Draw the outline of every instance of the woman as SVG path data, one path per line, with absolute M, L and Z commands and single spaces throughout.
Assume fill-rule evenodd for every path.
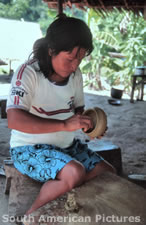
M 14 166 L 22 173 L 27 175 L 33 179 L 44 182 L 39 194 L 29 210 L 25 213 L 27 215 L 52 200 L 56 198 L 75 187 L 91 179 L 107 170 L 114 172 L 114 168 L 106 162 L 100 156 L 88 149 L 87 145 L 78 140 L 75 140 L 75 131 L 82 128 L 86 131 L 92 127 L 92 122 L 88 116 L 81 115 L 84 109 L 83 87 L 82 76 L 78 67 L 82 59 L 93 51 L 92 40 L 92 35 L 87 25 L 79 19 L 64 16 L 57 19 L 49 26 L 45 37 L 37 41 L 34 45 L 33 58 L 20 66 L 14 75 L 11 83 L 11 87 L 7 103 L 8 126 L 12 131 L 10 143 L 10 153 L 14 162 Z

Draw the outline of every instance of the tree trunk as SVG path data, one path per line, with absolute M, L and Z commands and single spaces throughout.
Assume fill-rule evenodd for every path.
M 99 64 L 97 71 L 95 75 L 96 77 L 96 81 L 98 85 L 99 90 L 103 90 L 102 83 L 100 78 L 101 70 L 101 64 Z

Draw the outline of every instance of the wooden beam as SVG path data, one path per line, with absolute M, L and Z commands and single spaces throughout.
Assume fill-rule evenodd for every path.
M 138 2 L 135 0 L 134 1 L 128 0 L 123 0 L 119 2 L 120 1 L 113 1 L 107 0 L 109 1 L 99 0 L 98 1 L 92 0 L 89 1 L 85 0 L 43 0 L 43 1 L 48 3 L 48 7 L 53 8 L 58 8 L 58 13 L 63 13 L 63 6 L 66 7 L 64 6 L 70 5 L 70 6 L 74 4 L 76 5 L 76 7 L 84 9 L 84 7 L 86 7 L 93 8 L 98 10 L 99 9 L 106 11 L 111 10 L 115 7 L 118 9 L 124 8 L 128 10 L 133 10 L 131 11 L 136 12 L 141 11 L 144 15 L 145 5 L 144 0 L 140 1 L 142 2 Z
M 61 0 L 57 0 L 58 2 L 58 14 L 62 14 L 63 12 L 63 1 Z
M 146 4 L 145 2 L 144 11 L 144 18 L 146 21 Z
M 119 4 L 114 6 L 110 5 L 111 6 L 105 6 L 106 10 L 109 9 L 114 8 L 112 7 L 121 8 L 125 8 L 124 5 L 121 4 L 119 5 Z M 128 8 L 130 8 L 134 10 L 138 9 L 142 8 L 140 9 L 144 8 L 144 7 L 140 5 L 132 6 L 134 5 L 129 5 Z M 93 6 L 96 8 L 100 8 L 101 10 L 101 6 L 97 5 L 99 6 Z M 90 7 L 91 7 L 91 6 L 90 5 Z
M 99 2 L 104 10 L 106 11 L 106 9 L 104 5 L 102 0 L 99 0 Z
M 127 9 L 129 8 L 126 0 L 124 0 L 125 5 Z

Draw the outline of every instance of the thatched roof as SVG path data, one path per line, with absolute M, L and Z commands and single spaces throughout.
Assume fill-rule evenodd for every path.
M 146 6 L 146 1 L 144 0 L 44 0 L 42 1 L 47 2 L 49 8 L 58 8 L 58 11 L 61 6 L 63 3 L 63 8 L 67 6 L 72 7 L 72 3 L 73 4 L 77 5 L 75 6 L 82 9 L 85 7 L 91 7 L 93 8 L 108 11 L 106 10 L 111 10 L 115 7 L 119 9 L 123 8 L 129 10 L 131 10 L 136 13 L 140 11 L 143 13 L 144 13 L 144 9 Z

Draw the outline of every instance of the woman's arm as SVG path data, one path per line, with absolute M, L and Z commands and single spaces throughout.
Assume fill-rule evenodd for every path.
M 10 129 L 14 129 L 22 132 L 35 134 L 48 133 L 56 132 L 61 131 L 75 131 L 75 130 L 84 128 L 84 130 L 87 130 L 92 127 L 92 123 L 89 117 L 81 115 L 75 115 L 65 120 L 49 119 L 39 117 L 32 114 L 24 110 L 12 108 L 7 110 L 8 126 Z

